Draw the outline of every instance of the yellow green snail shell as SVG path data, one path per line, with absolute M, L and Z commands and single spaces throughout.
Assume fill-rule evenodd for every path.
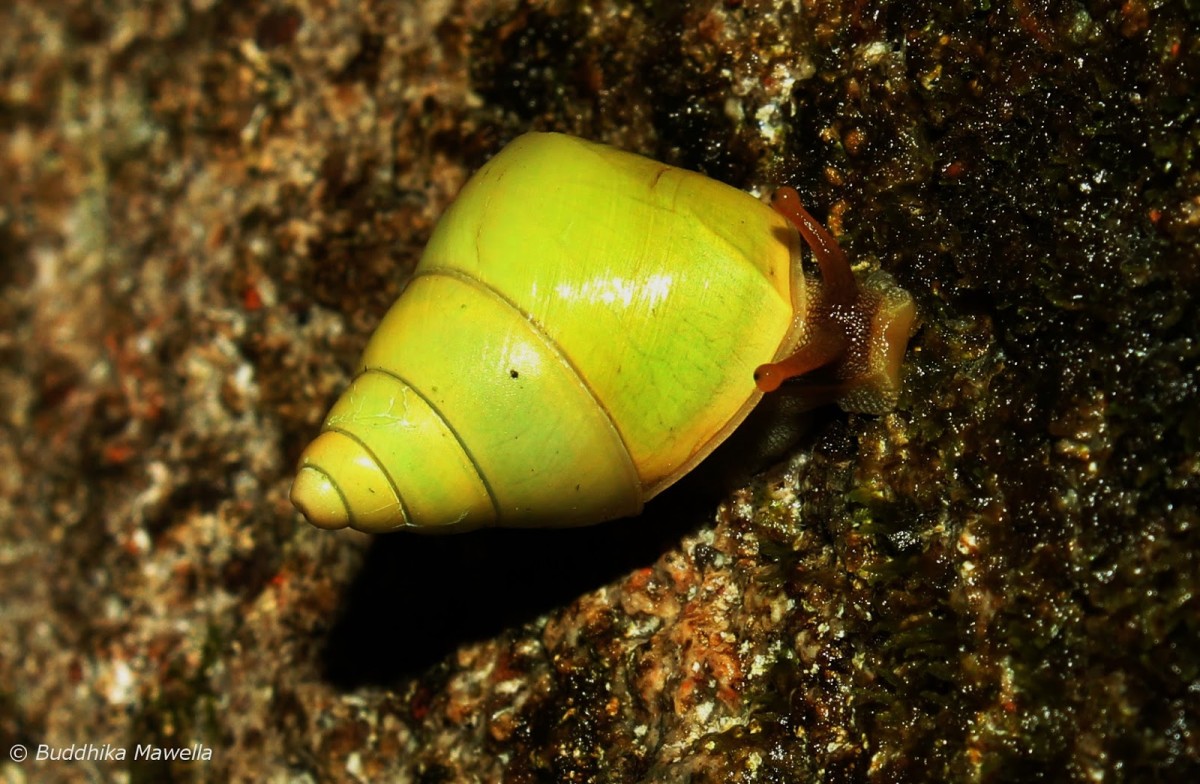
M 724 183 L 612 148 L 559 134 L 531 133 L 514 140 L 472 177 L 436 226 L 412 280 L 371 337 L 355 379 L 329 412 L 321 433 L 304 451 L 290 497 L 311 523 L 323 528 L 461 530 L 485 526 L 576 526 L 636 514 L 646 502 L 695 466 L 737 426 L 762 396 L 753 379 L 756 367 L 788 355 L 805 336 L 809 304 L 798 233 L 775 209 Z M 911 302 L 908 323 L 890 328 L 902 356 L 911 323 Z M 886 363 L 899 367 L 895 344 Z

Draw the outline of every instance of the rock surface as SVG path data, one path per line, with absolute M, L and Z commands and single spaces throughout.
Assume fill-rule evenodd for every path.
M 1200 20 L 1189 2 L 943 4 L 513 2 L 17 2 L 0 5 L 0 765 L 5 781 L 795 782 L 824 781 L 1196 780 L 1200 773 L 1200 556 L 1198 375 L 1200 258 Z M 466 177 L 507 141 L 527 129 L 559 130 L 614 144 L 751 189 L 791 183 L 864 268 L 886 268 L 916 297 L 924 325 L 910 348 L 904 395 L 895 414 L 874 418 L 822 411 L 785 461 L 729 491 L 682 485 L 636 519 L 578 531 L 492 532 L 444 539 L 321 532 L 302 524 L 286 499 L 294 460 L 349 375 L 371 329 L 404 285 L 434 222 Z M 135 759 L 139 748 L 209 750 L 211 760 Z M 33 760 L 40 747 L 80 755 L 84 760 Z

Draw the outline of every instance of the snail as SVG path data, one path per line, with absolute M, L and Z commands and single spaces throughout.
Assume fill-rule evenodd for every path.
M 812 386 L 847 410 L 879 414 L 895 406 L 902 358 L 916 317 L 912 299 L 883 272 L 857 279 L 833 237 L 804 211 L 794 190 L 782 188 L 771 206 L 722 182 L 613 148 L 557 133 L 530 133 L 513 140 L 470 179 L 435 227 L 412 279 L 369 340 L 356 376 L 329 412 L 321 432 L 302 454 L 290 499 L 314 526 L 378 532 L 394 530 L 455 531 L 487 526 L 574 526 L 638 514 L 644 503 L 688 472 L 732 432 L 761 398 L 790 378 L 816 372 Z M 800 238 L 812 249 L 819 275 L 803 269 Z

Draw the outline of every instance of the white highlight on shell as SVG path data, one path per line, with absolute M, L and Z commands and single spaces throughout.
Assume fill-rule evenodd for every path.
M 674 276 L 667 274 L 655 274 L 642 279 L 616 277 L 606 278 L 594 278 L 577 284 L 560 283 L 555 286 L 555 292 L 559 297 L 569 300 L 581 300 L 594 303 L 598 302 L 609 305 L 631 306 L 635 300 L 653 307 L 666 300 L 670 294 L 674 281 Z

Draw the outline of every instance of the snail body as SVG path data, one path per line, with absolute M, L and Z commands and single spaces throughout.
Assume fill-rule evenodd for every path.
M 517 138 L 473 176 L 436 226 L 412 280 L 369 340 L 357 375 L 329 413 L 320 434 L 302 454 L 291 499 L 313 524 L 326 528 L 460 530 L 486 526 L 570 526 L 628 516 L 696 465 L 744 419 L 766 389 L 815 367 L 830 371 L 839 401 L 862 410 L 883 410 L 894 403 L 899 365 L 913 320 L 911 298 L 884 279 L 859 288 L 844 259 L 822 261 L 820 282 L 806 276 L 800 262 L 800 236 L 785 214 L 728 185 L 633 154 L 563 135 L 534 133 Z M 857 304 L 862 312 L 854 328 L 825 317 Z M 828 295 L 840 282 L 853 288 L 847 307 L 831 307 Z

